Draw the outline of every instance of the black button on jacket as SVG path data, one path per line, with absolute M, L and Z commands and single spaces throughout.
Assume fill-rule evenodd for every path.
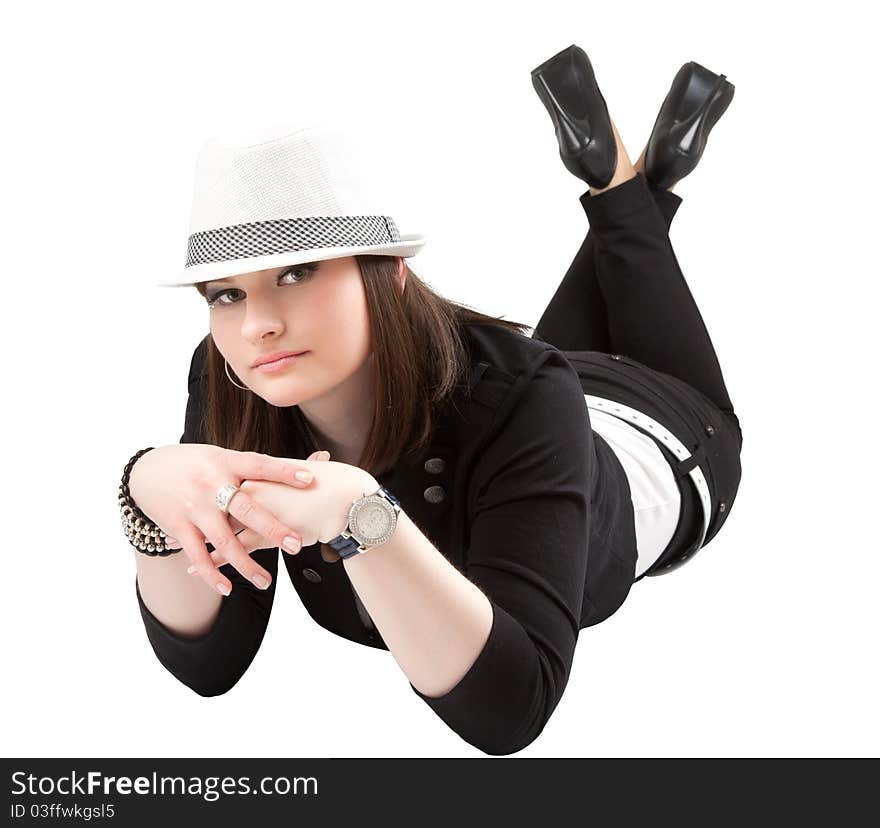
M 520 750 L 538 737 L 561 698 L 569 676 L 579 630 L 606 618 L 622 603 L 633 581 L 636 551 L 629 487 L 622 468 L 606 442 L 591 430 L 581 382 L 575 369 L 555 347 L 498 326 L 475 324 L 465 326 L 471 355 L 471 375 L 456 394 L 455 406 L 439 420 L 434 439 L 415 463 L 401 464 L 376 479 L 400 498 L 401 506 L 438 550 L 485 593 L 493 608 L 493 625 L 486 645 L 462 680 L 443 697 L 431 698 L 410 687 L 455 733 L 487 754 L 502 755 Z M 136 594 L 149 640 L 160 662 L 183 683 L 205 697 L 224 693 L 238 681 L 253 660 L 266 631 L 277 578 L 279 549 L 271 548 L 251 553 L 274 577 L 269 590 L 261 591 L 230 567 L 226 574 L 234 584 L 211 631 L 199 639 L 180 638 L 162 626 Z M 355 593 L 343 565 L 320 543 L 292 556 L 281 554 L 292 583 L 312 618 L 327 630 L 361 644 L 388 649 Z M 199 378 L 204 370 L 205 339 L 195 351 L 190 369 L 186 427 L 180 442 L 199 442 Z M 291 407 L 291 457 L 306 457 L 313 451 L 297 406 Z

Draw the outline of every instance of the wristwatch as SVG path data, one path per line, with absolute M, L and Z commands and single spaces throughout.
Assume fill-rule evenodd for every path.
M 366 494 L 353 502 L 348 515 L 348 524 L 341 534 L 329 541 L 329 545 L 344 559 L 365 552 L 370 548 L 383 544 L 390 539 L 395 530 L 400 510 L 399 499 L 381 484 L 374 494 Z

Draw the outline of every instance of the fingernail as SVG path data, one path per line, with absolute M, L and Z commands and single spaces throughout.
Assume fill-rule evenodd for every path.
M 267 589 L 269 586 L 269 581 L 265 577 L 260 574 L 255 574 L 252 579 L 254 584 L 258 586 L 261 589 Z
M 312 479 L 312 475 L 309 471 L 300 470 L 295 473 L 295 478 L 303 482 L 310 482 Z
M 224 583 L 221 582 L 216 585 L 218 591 L 225 596 L 228 596 L 230 593 L 229 587 Z
M 289 551 L 293 553 L 297 553 L 301 547 L 301 543 L 294 537 L 290 536 L 286 536 L 283 540 L 282 545 Z
M 329 451 L 323 450 L 322 450 L 321 454 L 324 459 L 329 459 L 330 455 Z
M 190 565 L 187 569 L 187 574 L 193 574 L 196 570 L 196 569 L 195 565 Z

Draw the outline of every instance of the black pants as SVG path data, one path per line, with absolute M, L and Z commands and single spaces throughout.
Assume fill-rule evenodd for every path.
M 714 536 L 728 515 L 739 484 L 742 434 L 710 336 L 673 251 L 668 232 L 682 197 L 654 186 L 640 173 L 634 178 L 595 196 L 586 191 L 580 198 L 591 228 L 556 292 L 539 321 L 532 336 L 563 350 L 580 375 L 585 392 L 612 398 L 642 410 L 664 424 L 689 446 L 706 474 L 713 496 L 713 521 L 703 546 Z M 683 480 L 686 469 L 676 473 L 683 496 L 682 517 L 676 537 L 648 574 L 671 568 L 688 546 L 700 513 L 694 490 Z M 624 361 L 615 363 L 613 380 L 605 356 L 624 355 Z M 675 459 L 664 451 L 675 470 Z

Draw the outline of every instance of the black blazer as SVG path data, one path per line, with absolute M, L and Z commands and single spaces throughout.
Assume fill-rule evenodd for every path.
M 568 680 L 579 629 L 603 620 L 621 605 L 634 580 L 636 549 L 630 491 L 623 469 L 607 444 L 592 432 L 579 374 L 556 347 L 497 326 L 467 325 L 472 372 L 456 393 L 454 406 L 439 420 L 433 441 L 415 463 L 401 464 L 376 479 L 399 497 L 404 510 L 445 557 L 483 590 L 492 604 L 494 619 L 488 642 L 465 677 L 444 697 L 429 698 L 410 686 L 451 729 L 485 753 L 500 755 L 519 751 L 539 735 L 560 700 Z M 264 636 L 274 595 L 280 550 L 273 548 L 251 553 L 274 577 L 269 590 L 261 591 L 230 567 L 226 573 L 234 585 L 213 628 L 202 639 L 182 639 L 156 621 L 136 592 L 147 634 L 158 659 L 177 678 L 202 696 L 226 693 L 247 670 Z M 292 583 L 314 621 L 334 633 L 366 646 L 388 649 L 355 593 L 341 562 L 316 543 L 294 556 L 282 555 Z M 191 360 L 185 430 L 180 442 L 199 442 L 200 378 L 204 376 L 206 340 L 202 340 Z M 291 457 L 306 457 L 319 447 L 310 444 L 298 406 L 290 408 Z

